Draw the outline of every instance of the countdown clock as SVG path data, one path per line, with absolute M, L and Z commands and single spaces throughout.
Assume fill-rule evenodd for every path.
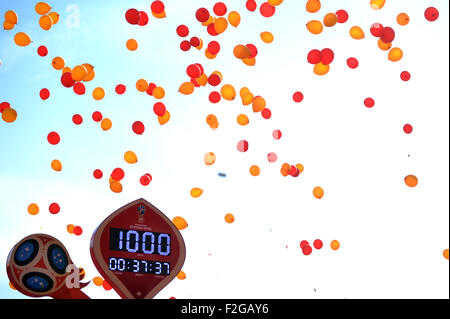
M 185 243 L 178 229 L 164 214 L 151 204 L 143 199 L 139 199 L 119 209 L 104 220 L 93 233 L 90 245 L 91 258 L 100 273 L 123 299 L 147 299 L 152 298 L 162 289 L 174 279 L 181 269 L 184 263 L 186 252 Z

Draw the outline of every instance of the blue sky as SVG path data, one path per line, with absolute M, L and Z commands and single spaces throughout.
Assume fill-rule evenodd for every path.
M 213 39 L 195 19 L 195 9 L 204 6 L 212 11 L 213 1 L 165 0 L 167 19 L 151 19 L 145 28 L 127 24 L 123 15 L 130 6 L 150 12 L 150 1 L 59 1 L 51 4 L 62 18 L 49 32 L 40 29 L 32 0 L 0 2 L 0 13 L 16 10 L 20 21 L 13 31 L 0 31 L 0 102 L 7 101 L 18 111 L 18 120 L 12 124 L 0 123 L 0 261 L 4 262 L 14 243 L 31 233 L 45 232 L 58 238 L 67 246 L 76 264 L 85 268 L 88 280 L 98 275 L 89 257 L 89 239 L 96 226 L 116 209 L 142 196 L 171 217 L 184 216 L 190 225 L 183 233 L 188 251 L 185 267 L 186 281 L 176 280 L 159 294 L 159 298 L 244 297 L 302 298 L 429 297 L 448 298 L 448 265 L 441 252 L 448 247 L 448 181 L 441 176 L 448 176 L 448 58 L 448 2 L 392 0 L 380 11 L 370 9 L 368 0 L 325 1 L 317 15 L 304 12 L 304 1 L 284 1 L 270 20 L 245 10 L 244 1 L 225 1 L 230 10 L 241 12 L 242 24 L 217 38 L 223 48 L 215 60 L 207 60 L 201 50 L 180 51 L 176 28 L 180 23 L 190 27 L 190 36 L 199 36 L 206 44 Z M 212 87 L 200 88 L 188 97 L 177 93 L 179 85 L 187 80 L 186 66 L 200 62 L 208 74 L 218 69 L 224 76 L 224 81 L 239 89 L 244 86 L 265 98 L 274 116 L 267 122 L 237 101 L 212 104 L 207 100 Z M 60 72 L 51 68 L 51 59 L 61 55 L 69 66 L 90 62 L 96 69 L 96 79 L 87 84 L 87 95 L 79 96 L 60 85 Z M 387 53 L 380 51 L 368 29 L 374 21 L 393 27 L 397 33 L 395 44 L 403 49 L 406 55 L 398 64 L 387 61 Z M 135 82 L 142 77 L 165 88 L 164 102 L 172 117 L 168 125 L 160 126 L 152 110 L 155 99 L 135 90 Z M 349 22 L 325 29 L 320 36 L 311 36 L 304 26 L 307 22 L 343 8 L 350 13 Z M 326 77 L 316 77 L 305 58 L 310 49 L 333 48 L 336 57 Z M 106 176 L 116 167 L 125 168 L 124 193 L 112 194 L 105 176 L 100 182 L 92 178 L 93 169 L 101 168 Z M 340 239 L 343 248 L 336 252 L 326 249 L 305 257 L 298 248 L 300 240 L 321 238 L 327 246 L 332 239 Z M 257 64 L 253 69 L 234 59 L 232 47 L 253 42 L 258 48 Z M 283 179 L 278 172 L 283 162 L 303 163 L 306 171 L 297 179 Z M 23 298 L 19 293 L 10 289 L 4 266 L 0 271 L 0 298 Z M 90 117 L 97 109 L 113 121 L 113 128 L 105 133 Z M 26 48 L 17 47 L 13 41 L 15 32 L 27 32 L 34 42 Z M 113 291 L 106 292 L 92 284 L 85 289 L 93 298 L 118 298 Z M 439 19 L 431 24 L 422 17 L 426 7 L 433 5 L 441 11 Z M 361 25 L 367 36 L 360 42 L 349 38 L 348 31 L 352 25 Z M 402 179 L 410 173 L 419 176 L 419 187 L 407 190 Z M 72 13 L 65 10 L 74 6 L 79 9 L 79 28 L 67 25 Z M 140 161 L 132 167 L 123 161 L 123 153 L 133 149 Z M 140 119 L 148 128 L 143 136 L 135 136 L 130 125 Z M 219 118 L 220 128 L 213 132 L 204 121 L 210 112 Z M 78 238 L 64 231 L 69 223 L 83 226 L 84 234 Z M 271 261 L 283 269 L 279 275 L 266 277 L 274 266 L 267 263 L 267 246 L 272 253 Z M 61 144 L 52 147 L 45 140 L 51 130 L 61 134 Z M 91 92 L 97 85 L 106 89 L 106 97 L 101 101 L 92 100 Z M 401 12 L 408 12 L 412 22 L 401 28 L 394 19 Z M 243 155 L 235 150 L 238 140 L 248 139 L 251 150 Z M 264 44 L 259 37 L 261 31 L 271 31 L 276 38 L 273 44 Z M 327 194 L 320 202 L 312 197 L 312 189 L 320 184 Z M 249 127 L 238 127 L 235 118 L 241 112 L 250 117 Z M 359 58 L 360 68 L 350 71 L 345 62 L 350 55 Z M 192 186 L 205 189 L 203 196 L 195 201 L 188 195 Z M 42 210 L 36 217 L 28 215 L 25 208 L 34 201 Z M 141 47 L 135 52 L 127 51 L 125 41 L 134 37 Z M 154 177 L 148 188 L 139 185 L 139 177 L 147 172 Z M 214 151 L 218 162 L 206 168 L 203 155 Z M 63 207 L 59 215 L 49 215 L 47 206 L 56 201 Z M 263 172 L 257 179 L 248 174 L 249 166 L 257 163 Z M 376 107 L 370 111 L 361 104 L 368 95 L 376 99 Z M 64 164 L 62 173 L 51 171 L 50 162 L 57 158 Z M 301 104 L 292 103 L 292 94 L 299 89 L 306 97 Z M 49 55 L 43 59 L 35 53 L 40 44 L 48 46 Z M 119 83 L 127 85 L 127 94 L 118 97 L 113 88 Z M 231 211 L 236 217 L 236 223 L 227 226 L 222 217 Z M 412 78 L 407 84 L 398 79 L 401 71 L 410 70 Z M 401 129 L 406 122 L 414 125 L 414 134 L 406 136 Z M 42 102 L 38 92 L 45 87 L 51 91 L 50 99 Z M 85 118 L 79 128 L 70 121 L 76 112 Z M 271 136 L 273 129 L 282 129 L 283 139 L 275 142 Z M 272 151 L 279 155 L 276 164 L 268 163 L 265 156 Z M 241 282 L 248 283 L 238 291 L 234 288 Z M 249 247 L 237 251 L 243 240 Z M 227 178 L 218 177 L 217 172 L 226 172 Z

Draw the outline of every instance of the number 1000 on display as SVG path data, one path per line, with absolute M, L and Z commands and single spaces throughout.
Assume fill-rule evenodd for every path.
M 166 256 L 170 255 L 171 249 L 170 243 L 171 243 L 169 234 L 131 230 L 112 228 L 110 230 L 110 250 L 117 251 L 126 251 L 132 253 L 142 253 L 152 255 L 157 255 Z

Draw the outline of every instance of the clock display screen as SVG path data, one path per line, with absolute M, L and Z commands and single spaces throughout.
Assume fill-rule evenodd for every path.
M 169 234 L 143 231 L 114 228 L 110 228 L 110 250 L 115 251 L 121 251 L 133 253 L 140 253 L 154 255 L 169 256 L 171 252 L 171 237 Z
M 109 270 L 114 271 L 130 272 L 146 274 L 162 275 L 166 276 L 170 274 L 170 263 L 166 262 L 151 261 L 145 260 L 124 258 L 110 257 L 109 260 Z

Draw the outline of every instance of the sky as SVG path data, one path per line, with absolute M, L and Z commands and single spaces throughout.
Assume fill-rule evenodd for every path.
M 7 101 L 18 111 L 18 120 L 10 125 L 0 120 L 0 263 L 6 264 L 8 252 L 20 239 L 34 233 L 46 233 L 63 241 L 76 265 L 85 268 L 87 281 L 99 275 L 89 255 L 89 241 L 96 227 L 116 209 L 143 197 L 171 218 L 182 215 L 190 225 L 182 233 L 188 250 L 183 270 L 188 277 L 182 281 L 175 278 L 156 298 L 337 298 L 449 298 L 449 263 L 441 256 L 449 241 L 448 194 L 449 156 L 448 0 L 387 0 L 383 10 L 371 10 L 368 0 L 324 1 L 318 14 L 306 13 L 304 1 L 285 0 L 270 19 L 246 10 L 244 1 L 224 1 L 229 9 L 241 13 L 242 22 L 214 39 L 195 18 L 196 9 L 205 7 L 212 12 L 213 0 L 165 0 L 167 18 L 159 20 L 151 17 L 147 27 L 130 26 L 123 16 L 130 7 L 150 13 L 150 1 L 55 1 L 50 5 L 62 16 L 49 32 L 40 29 L 34 1 L 0 0 L 0 17 L 8 10 L 16 10 L 20 21 L 12 31 L 0 30 L 0 102 Z M 207 98 L 213 87 L 201 87 L 188 97 L 177 92 L 180 85 L 188 79 L 185 70 L 192 63 L 201 63 L 208 75 L 217 70 L 223 74 L 223 84 L 231 84 L 238 90 L 244 86 L 265 99 L 274 116 L 267 121 L 236 99 L 212 105 Z M 87 62 L 95 66 L 96 76 L 82 97 L 61 86 L 60 73 L 51 67 L 52 58 L 62 56 L 70 67 Z M 368 30 L 375 21 L 396 29 L 395 46 L 402 48 L 405 57 L 397 63 L 390 62 Z M 200 36 L 205 44 L 216 39 L 222 47 L 216 59 L 208 60 L 200 50 L 180 51 L 181 38 L 174 32 L 180 23 L 189 26 L 190 36 Z M 136 91 L 135 84 L 141 77 L 164 88 L 167 96 L 162 100 L 172 115 L 168 124 L 160 126 L 153 112 L 154 98 Z M 331 48 L 336 55 L 328 75 L 317 77 L 305 58 L 311 49 Z M 308 33 L 305 23 L 344 8 L 350 15 L 348 22 L 325 29 L 319 36 Z M 259 48 L 255 67 L 246 66 L 233 56 L 234 45 L 253 43 Z M 116 167 L 122 167 L 126 173 L 121 194 L 110 192 L 107 175 Z M 0 298 L 29 298 L 10 288 L 4 266 L 0 268 Z M 297 178 L 280 176 L 280 168 L 283 163 L 302 163 L 306 170 Z M 299 247 L 300 241 L 322 239 L 325 247 L 305 257 Z M 107 291 L 91 283 L 84 291 L 92 298 L 120 298 L 113 290 Z M 95 110 L 112 120 L 112 129 L 105 132 L 90 117 Z M 15 32 L 28 32 L 33 42 L 25 48 L 14 45 Z M 440 9 L 440 18 L 434 22 L 426 21 L 423 13 L 429 5 Z M 367 37 L 356 41 L 349 36 L 350 26 L 361 26 Z M 123 153 L 132 149 L 140 161 L 133 166 L 124 162 Z M 213 132 L 205 122 L 207 114 L 216 114 L 220 127 Z M 58 131 L 62 142 L 53 147 L 45 140 L 50 131 Z M 133 134 L 131 124 L 140 119 L 147 127 L 142 136 Z M 98 85 L 107 91 L 104 99 L 96 102 L 90 93 Z M 404 11 L 412 18 L 407 26 L 398 26 L 395 16 Z M 414 189 L 405 185 L 404 176 L 415 174 L 420 182 Z M 275 41 L 268 45 L 259 39 L 261 31 L 272 31 Z M 67 232 L 67 224 L 81 225 L 84 233 L 79 237 Z M 242 128 L 235 121 L 240 112 L 249 116 L 250 124 Z M 137 51 L 129 52 L 124 44 L 132 37 L 140 43 Z M 207 152 L 214 152 L 218 160 L 208 167 L 202 160 Z M 139 177 L 148 172 L 154 178 L 148 187 L 140 186 Z M 235 147 L 241 139 L 249 141 L 249 152 L 239 153 Z M 29 203 L 38 203 L 41 212 L 33 217 L 26 211 Z M 49 165 L 53 159 L 60 159 L 64 169 L 57 174 Z M 351 71 L 345 62 L 350 56 L 359 59 L 359 67 Z M 325 196 L 318 201 L 311 192 L 316 185 L 324 188 Z M 51 216 L 47 207 L 55 201 L 61 206 L 61 213 Z M 259 177 L 249 175 L 249 166 L 257 164 L 262 170 Z M 51 97 L 43 102 L 38 95 L 41 88 L 49 88 Z M 127 92 L 122 96 L 113 92 L 116 84 L 126 84 Z M 71 122 L 73 114 L 80 113 L 85 121 L 78 127 Z M 302 103 L 294 103 L 291 96 L 298 90 L 305 94 Z M 197 200 L 189 195 L 193 186 L 205 191 Z M 400 81 L 400 73 L 406 69 L 413 75 L 409 82 Z M 375 108 L 366 108 L 362 102 L 369 96 L 376 100 Z M 41 44 L 49 49 L 48 57 L 40 57 L 36 51 Z M 342 246 L 336 252 L 330 249 L 330 241 L 338 239 Z M 96 181 L 91 174 L 96 169 L 102 169 L 104 178 Z M 267 162 L 269 151 L 279 155 L 276 164 Z M 413 134 L 404 134 L 403 124 L 413 124 Z M 237 218 L 232 225 L 223 220 L 228 212 Z M 271 135 L 276 128 L 284 133 L 278 142 Z

